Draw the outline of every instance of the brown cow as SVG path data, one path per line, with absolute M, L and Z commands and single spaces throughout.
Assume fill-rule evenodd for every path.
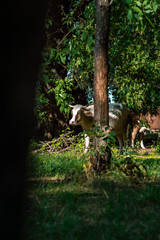
M 144 132 L 148 130 L 153 133 L 158 133 L 159 137 L 160 135 L 160 108 L 158 108 L 157 111 L 157 115 L 152 115 L 148 112 L 147 111 L 146 115 L 142 115 L 141 113 L 139 117 L 137 114 L 132 114 L 132 122 L 133 126 L 132 137 L 132 147 L 134 147 L 134 143 L 136 136 L 139 130 L 140 134 L 140 143 L 142 148 L 145 149 L 143 141 L 143 138 Z M 140 124 L 141 120 L 146 121 L 146 122 L 148 126 L 147 128 L 146 126 L 140 127 Z

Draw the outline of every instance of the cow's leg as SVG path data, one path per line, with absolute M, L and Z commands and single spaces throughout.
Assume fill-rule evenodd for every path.
M 121 134 L 117 134 L 117 136 L 119 143 L 119 148 L 120 154 L 122 152 L 123 142 L 123 136 Z
M 123 146 L 126 147 L 126 132 L 124 131 L 122 135 L 123 141 Z
M 85 148 L 84 153 L 86 153 L 88 151 L 90 140 L 89 136 L 86 134 L 85 135 Z
M 145 149 L 143 141 L 143 139 L 145 131 L 150 131 L 150 129 L 145 127 L 143 127 L 139 130 L 140 134 L 140 144 L 142 149 Z
M 142 149 L 145 149 L 143 141 L 144 132 L 140 132 L 140 144 Z
M 134 144 L 137 133 L 139 129 L 139 126 L 137 125 L 135 126 L 134 127 L 132 133 L 131 146 L 133 148 L 134 148 Z

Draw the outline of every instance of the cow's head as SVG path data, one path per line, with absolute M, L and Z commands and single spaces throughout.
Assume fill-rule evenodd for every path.
M 81 125 L 81 124 L 83 120 L 83 114 L 89 111 L 86 107 L 87 106 L 83 106 L 78 104 L 74 106 L 72 105 L 68 105 L 72 108 L 72 112 L 71 110 L 72 117 L 70 121 L 69 122 L 70 125 Z

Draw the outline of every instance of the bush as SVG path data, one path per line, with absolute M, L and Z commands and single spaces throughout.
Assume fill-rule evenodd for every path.
M 159 140 L 157 144 L 156 151 L 158 153 L 160 153 L 160 142 Z

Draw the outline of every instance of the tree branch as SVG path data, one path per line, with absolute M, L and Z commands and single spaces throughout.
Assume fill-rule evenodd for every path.
M 59 43 L 57 47 L 59 47 L 61 44 L 66 38 L 69 34 L 77 28 L 81 26 L 84 22 L 81 22 L 80 24 L 72 28 L 62 39 Z
M 113 4 L 114 0 L 112 0 L 108 3 L 107 7 L 106 4 L 106 0 L 105 0 L 99 4 L 102 6 L 104 6 L 107 8 L 111 6 Z
M 107 7 L 111 6 L 113 4 L 114 0 L 111 0 Z

